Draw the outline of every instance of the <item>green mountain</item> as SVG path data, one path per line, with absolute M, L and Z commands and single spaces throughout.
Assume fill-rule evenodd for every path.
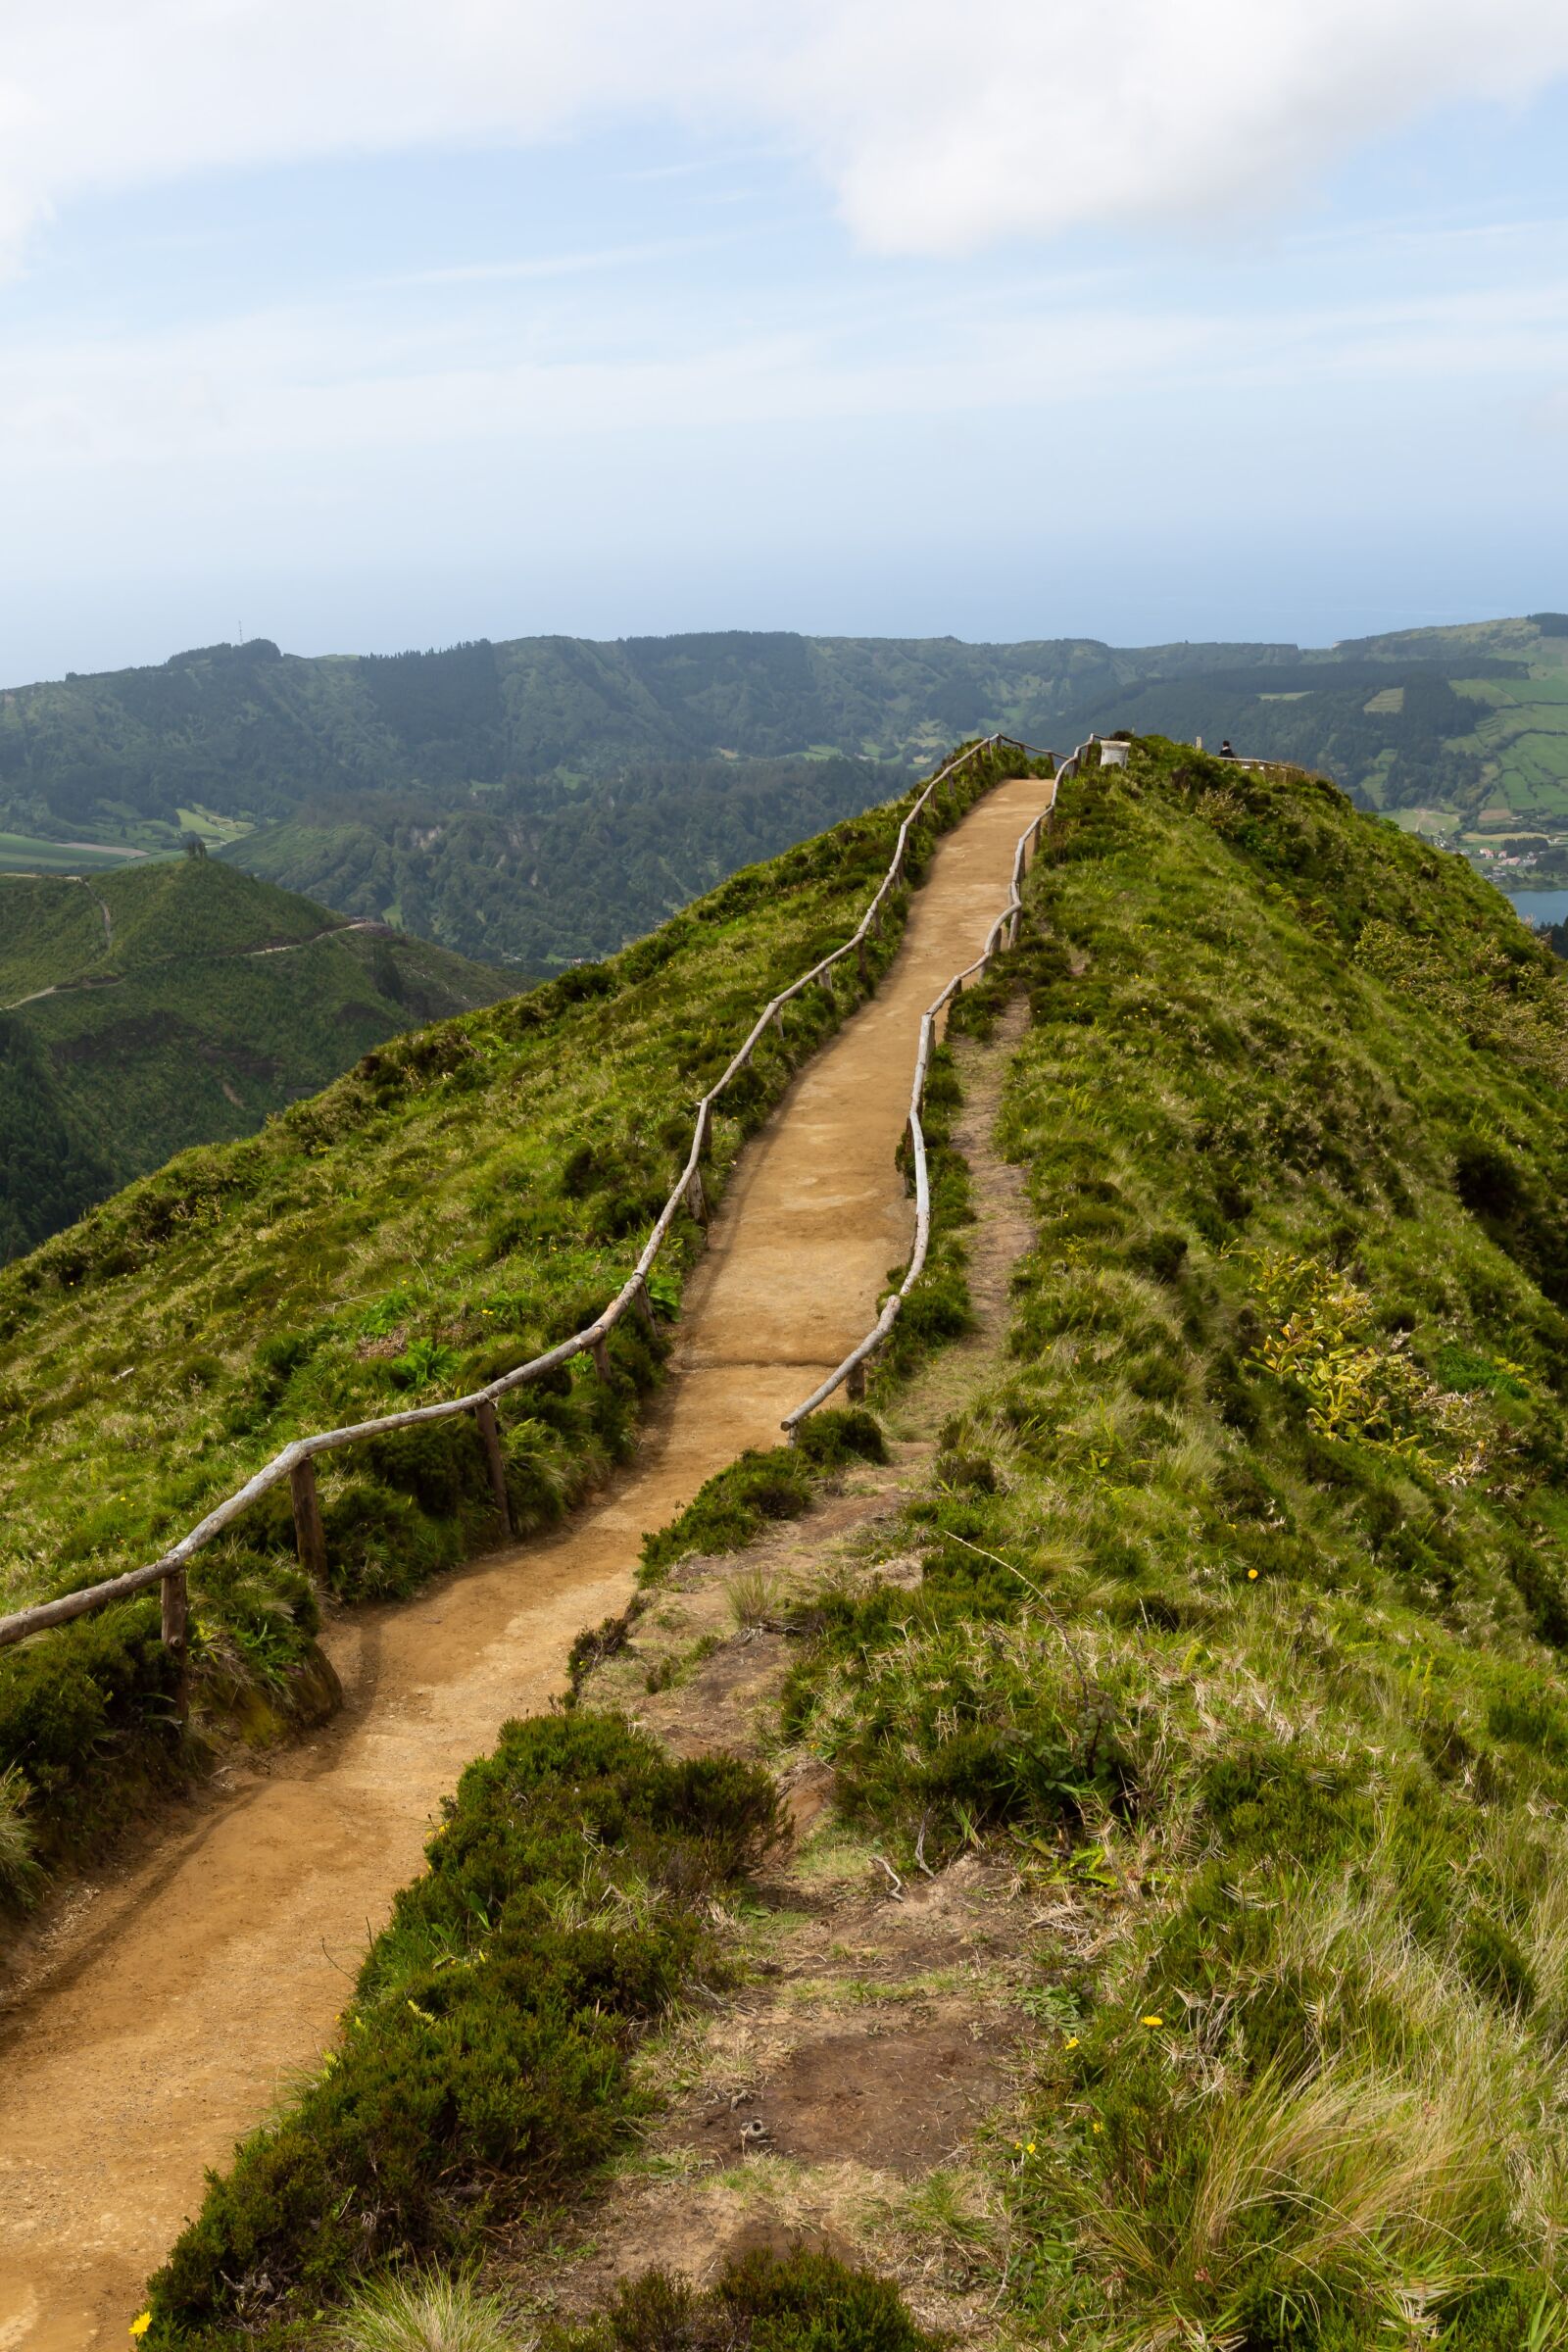
M 735 868 L 882 799 L 956 734 L 1001 727 L 1045 745 L 1128 725 L 1307 761 L 1365 802 L 1474 848 L 1518 818 L 1550 837 L 1568 831 L 1568 618 L 1544 613 L 1460 628 L 1402 632 L 1306 652 L 1291 644 L 1183 644 L 1126 649 L 1084 638 L 994 645 L 734 632 L 599 643 L 548 636 L 388 657 L 290 658 L 266 640 L 182 653 L 162 665 L 21 687 L 0 696 L 0 867 L 57 870 L 65 841 L 168 852 L 190 830 L 251 870 L 352 911 L 406 925 L 460 951 L 537 972 L 616 948 Z
M 353 924 L 322 906 L 197 855 L 83 878 L 0 876 L 0 1258 L 14 1257 L 80 1215 L 89 1204 L 194 1144 L 246 1135 L 290 1102 L 316 1092 L 368 1050 L 400 1031 L 508 994 L 508 977 L 383 927 Z

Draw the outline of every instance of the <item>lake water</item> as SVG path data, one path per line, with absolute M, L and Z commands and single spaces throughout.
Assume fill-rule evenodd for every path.
M 1568 920 L 1568 889 L 1527 890 L 1503 889 L 1502 893 L 1521 919 L 1533 925 L 1553 924 Z

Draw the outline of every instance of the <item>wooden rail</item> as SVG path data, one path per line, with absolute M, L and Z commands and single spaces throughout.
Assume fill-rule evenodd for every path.
M 1080 770 L 1091 748 L 1102 739 L 1093 735 L 1057 765 L 1048 806 L 1025 830 L 1017 844 L 1007 905 L 989 934 L 981 956 L 949 982 L 922 1018 L 906 1131 L 910 1143 L 915 1190 L 916 1229 L 909 1263 L 900 1288 L 887 1298 L 871 1330 L 817 1388 L 779 1424 L 793 1446 L 803 1421 L 842 1386 L 854 1401 L 864 1396 L 867 1364 L 889 1335 L 905 1301 L 923 1271 L 930 1240 L 929 1174 L 920 1113 L 938 1015 L 968 979 L 984 976 L 1003 945 L 1016 946 L 1021 918 L 1021 888 L 1030 853 L 1054 808 L 1058 784 Z M 1238 767 L 1304 772 L 1298 762 L 1254 759 L 1232 753 L 1210 755 Z
M 192 1556 L 266 1493 L 286 1479 L 290 1484 L 298 1556 L 308 1572 L 319 1578 L 325 1568 L 325 1544 L 315 1472 L 315 1457 L 375 1436 L 467 1413 L 473 1413 L 503 1532 L 512 1532 L 496 1406 L 503 1396 L 586 1352 L 603 1378 L 609 1376 L 608 1336 L 628 1312 L 654 1322 L 646 1279 L 682 1206 L 704 1225 L 708 1214 L 701 1168 L 710 1144 L 714 1103 L 748 1062 L 760 1040 L 791 1001 L 815 984 L 830 987 L 832 968 L 853 955 L 862 980 L 868 978 L 867 940 L 879 931 L 884 909 L 904 871 L 910 833 L 944 786 L 952 802 L 959 770 L 989 754 L 1010 748 L 1029 758 L 1050 757 L 1002 734 L 990 735 L 958 754 L 929 780 L 901 825 L 887 872 L 852 937 L 767 1004 L 720 1076 L 699 1103 L 688 1158 L 628 1279 L 595 1321 L 559 1345 L 471 1394 L 296 1439 L 206 1515 L 158 1559 L 115 1577 L 0 1618 L 0 1647 L 162 1585 L 162 1638 L 177 1660 L 183 1695 L 187 1635 L 187 1569 Z M 1015 936 L 1019 864 L 1015 861 L 1013 898 L 988 943 L 983 965 L 1010 918 Z M 919 1198 L 925 1201 L 923 1143 L 917 1143 Z M 928 1016 L 922 1031 L 922 1077 L 927 1049 Z
M 921 1019 L 906 1132 L 910 1143 L 914 1178 L 916 1226 L 911 1255 L 903 1282 L 885 1302 L 871 1330 L 813 1392 L 780 1423 L 790 1445 L 795 1446 L 802 1423 L 843 1385 L 852 1401 L 864 1396 L 867 1363 L 889 1336 L 904 1303 L 923 1272 L 930 1242 L 929 1174 L 921 1115 L 926 1081 L 935 1045 L 937 1018 L 968 979 L 984 977 L 1004 945 L 1016 946 L 1022 914 L 1021 887 L 1032 852 L 1054 810 L 1059 782 L 1077 772 L 1088 746 L 1081 746 L 1056 768 L 1047 805 L 1021 834 L 1015 853 L 1006 905 L 988 935 L 980 956 L 949 981 Z

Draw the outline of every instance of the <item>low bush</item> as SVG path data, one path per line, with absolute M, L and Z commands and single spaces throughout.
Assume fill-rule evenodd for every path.
M 719 1553 L 740 1549 L 756 1539 L 768 1522 L 801 1515 L 808 1508 L 820 1480 L 855 1460 L 886 1460 L 885 1439 L 876 1418 L 862 1408 L 820 1409 L 803 1424 L 796 1446 L 745 1451 L 738 1460 L 707 1481 L 693 1501 L 664 1528 L 644 1536 L 641 1571 L 646 1582 L 663 1574 L 678 1559 L 693 1552 Z
M 508 1725 L 494 1755 L 466 1771 L 428 1850 L 428 1871 L 402 1892 L 364 1963 L 341 2042 L 280 2119 L 245 2141 L 229 2174 L 211 2177 L 203 2207 L 151 2285 L 148 2345 L 281 2344 L 364 2274 L 402 2261 L 460 2257 L 510 2212 L 598 2165 L 614 2149 L 636 2105 L 626 2065 L 636 2032 L 666 2010 L 695 1967 L 710 1979 L 719 1963 L 706 1903 L 754 1863 L 777 1832 L 777 1797 L 765 1773 L 723 1755 L 674 1763 L 617 1717 L 577 1713 Z
M 32 1847 L 41 1862 L 76 1856 L 106 1825 L 125 1819 L 151 1787 L 173 1780 L 178 1768 L 179 1741 L 174 1675 L 160 1636 L 160 1608 L 156 1592 L 71 1622 L 20 1645 L 0 1650 L 0 1754 L 13 1771 L 12 1791 L 24 1794 Z
M 935 2352 L 939 2339 L 918 2328 L 893 2284 L 867 2271 L 847 2266 L 824 2254 L 800 2249 L 781 2258 L 760 2250 L 729 2263 L 708 2288 L 700 2290 L 683 2278 L 657 2270 L 618 2284 L 607 2313 L 586 2326 L 549 2328 L 540 2352 Z

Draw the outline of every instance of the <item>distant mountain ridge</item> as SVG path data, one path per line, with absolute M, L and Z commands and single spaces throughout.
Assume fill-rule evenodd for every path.
M 537 972 L 616 948 L 732 871 L 890 796 L 955 737 L 1000 727 L 1046 746 L 1124 724 L 1293 759 L 1330 773 L 1366 806 L 1432 810 L 1432 825 L 1458 831 L 1516 813 L 1535 826 L 1568 825 L 1568 621 L 1547 612 L 1458 627 L 1398 632 L 1304 651 L 1292 643 L 1182 643 L 1123 649 L 1084 636 L 997 645 L 736 631 L 601 642 L 545 636 L 390 656 L 289 657 L 268 640 L 185 652 L 155 667 L 98 673 L 0 692 L 0 866 L 74 838 L 167 853 L 194 829 L 233 862 L 354 912 L 419 929 L 457 950 Z
M 271 1112 L 330 1082 L 371 1047 L 406 1028 L 492 1003 L 511 992 L 513 980 L 424 942 L 362 923 L 206 858 L 183 858 L 89 878 L 0 876 L 0 1260 L 20 1254 L 116 1190 L 188 1147 L 249 1134 Z

